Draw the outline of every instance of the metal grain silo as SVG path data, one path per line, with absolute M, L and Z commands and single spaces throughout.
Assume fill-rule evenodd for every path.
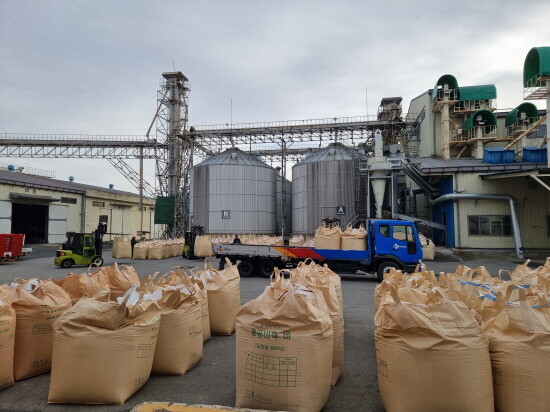
M 204 226 L 206 232 L 212 234 L 274 234 L 276 230 L 276 188 L 277 174 L 275 170 L 257 158 L 238 149 L 232 148 L 208 158 L 191 169 L 190 204 L 191 224 Z
M 326 148 L 307 157 L 292 167 L 292 220 L 293 234 L 313 234 L 320 224 L 322 219 L 327 217 L 336 216 L 340 218 L 342 224 L 346 223 L 356 215 L 356 201 L 358 197 L 358 166 L 359 154 L 354 150 L 337 143 L 333 143 Z M 339 214 L 337 208 L 342 212 L 346 214 Z

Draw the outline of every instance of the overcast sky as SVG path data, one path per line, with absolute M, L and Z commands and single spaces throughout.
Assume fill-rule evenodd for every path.
M 531 46 L 550 46 L 550 2 L 546 0 L 502 1 L 359 1 L 166 1 L 74 1 L 0 0 L 0 132 L 27 133 L 145 134 L 156 110 L 156 95 L 162 71 L 182 71 L 190 80 L 189 125 L 225 124 L 230 122 L 232 101 L 233 123 L 325 118 L 366 115 L 367 88 L 369 113 L 374 114 L 383 96 L 402 96 L 405 112 L 411 99 L 431 88 L 440 76 L 447 73 L 453 74 L 461 86 L 494 83 L 497 88 L 497 108 L 512 108 L 523 102 L 522 74 L 525 57 Z M 114 183 L 116 188 L 135 191 L 106 160 L 24 159 L 0 158 L 0 162 L 26 165 L 55 171 L 60 180 L 73 174 L 78 182 L 103 186 Z M 154 184 L 153 162 L 147 163 L 147 178 Z M 543 100 L 536 105 L 543 109 Z

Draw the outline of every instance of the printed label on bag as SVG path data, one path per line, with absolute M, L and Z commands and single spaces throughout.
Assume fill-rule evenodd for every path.
M 189 337 L 194 337 L 200 335 L 202 332 L 202 325 L 198 324 L 199 325 L 193 325 L 188 328 L 189 333 Z
M 279 387 L 296 387 L 297 365 L 297 358 L 293 357 L 282 357 L 266 356 L 251 352 L 246 352 L 246 379 L 263 385 Z
M 31 362 L 31 367 L 34 369 L 50 369 L 51 367 L 51 360 L 49 359 L 42 359 L 40 360 L 36 360 Z
M 32 335 L 38 335 L 51 334 L 52 332 L 52 325 L 50 324 L 34 324 L 36 325 L 32 325 Z
M 137 358 L 147 358 L 151 357 L 154 353 L 154 345 L 152 344 L 139 344 L 137 350 Z

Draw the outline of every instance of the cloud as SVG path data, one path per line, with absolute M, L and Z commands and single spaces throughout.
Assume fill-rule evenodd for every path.
M 145 134 L 156 109 L 157 91 L 162 72 L 180 70 L 190 79 L 189 116 L 191 125 L 222 124 L 231 122 L 231 100 L 233 122 L 260 122 L 365 115 L 367 88 L 369 113 L 374 114 L 381 98 L 387 96 L 403 96 L 403 107 L 407 108 L 410 100 L 431 87 L 442 74 L 452 73 L 462 85 L 493 83 L 498 87 L 498 107 L 515 107 L 522 99 L 521 76 L 525 55 L 530 48 L 550 39 L 550 5 L 544 1 L 528 1 L 514 6 L 494 0 L 452 2 L 430 1 L 284 1 L 128 1 L 25 1 L 3 0 L 0 8 L 0 131 L 33 133 Z M 61 160 L 24 159 L 26 163 L 58 170 L 58 175 L 66 175 L 77 167 L 80 181 L 133 189 L 105 160 L 84 162 Z M 151 166 L 147 172 L 148 180 L 155 181 Z M 22 159 L 7 159 L 15 164 Z

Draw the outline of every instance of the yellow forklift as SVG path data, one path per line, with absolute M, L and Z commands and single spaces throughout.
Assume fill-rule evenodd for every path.
M 63 243 L 61 249 L 57 249 L 54 265 L 65 268 L 69 268 L 75 265 L 84 265 L 88 266 L 92 264 L 99 266 L 103 265 L 102 251 L 103 247 L 103 237 L 106 232 L 107 224 L 100 222 L 96 230 L 91 233 L 83 233 L 67 232 L 67 238 L 65 243 Z

